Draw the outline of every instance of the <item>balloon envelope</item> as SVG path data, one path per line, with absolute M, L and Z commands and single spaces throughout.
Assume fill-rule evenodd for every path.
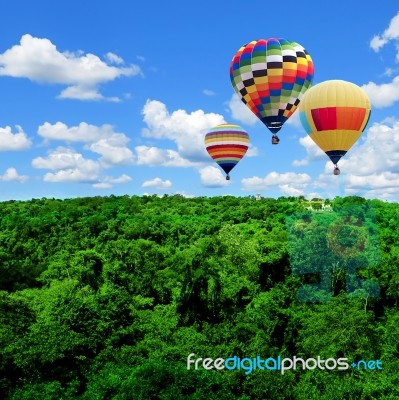
M 284 39 L 269 38 L 251 42 L 241 47 L 232 59 L 230 66 L 230 77 L 234 89 L 242 101 L 265 125 L 273 134 L 277 133 L 285 122 L 295 111 L 304 93 L 311 85 L 314 73 L 313 61 L 307 51 L 298 43 Z
M 244 156 L 246 154 L 249 144 L 249 135 L 240 126 L 232 124 L 222 124 L 212 128 L 205 136 L 205 146 L 207 151 L 212 158 L 224 171 L 228 175 L 229 173 Z
M 300 118 L 302 125 L 310 137 L 318 146 L 322 150 L 326 153 L 335 165 L 340 159 L 353 145 L 358 139 L 368 123 L 371 111 L 371 106 L 369 98 L 365 91 L 355 84 L 341 80 L 330 80 L 318 84 L 309 89 L 303 98 L 299 107 L 300 113 Z

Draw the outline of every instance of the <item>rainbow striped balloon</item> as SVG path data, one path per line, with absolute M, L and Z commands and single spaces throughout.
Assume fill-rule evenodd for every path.
M 244 131 L 242 127 L 232 124 L 222 124 L 212 128 L 205 136 L 205 146 L 207 151 L 211 157 L 223 170 L 227 175 L 225 180 L 230 180 L 229 173 L 244 156 L 248 150 L 249 142 L 249 137 L 248 133 Z
M 277 133 L 286 121 L 296 110 L 304 93 L 311 85 L 314 73 L 313 61 L 305 48 L 295 42 L 281 38 L 272 38 L 253 41 L 241 47 L 234 56 L 230 64 L 230 77 L 233 88 L 241 100 L 265 125 L 277 139 Z

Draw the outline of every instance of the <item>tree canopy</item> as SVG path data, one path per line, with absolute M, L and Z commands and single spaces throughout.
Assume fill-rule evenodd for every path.
M 67 199 L 40 199 L 0 202 L 0 397 L 8 399 L 241 399 L 398 399 L 399 299 L 399 209 L 397 204 L 355 197 L 337 198 L 328 202 L 335 211 L 305 210 L 303 198 L 255 199 L 251 197 L 186 198 L 177 196 L 119 196 Z M 379 287 L 378 295 L 372 297 L 365 287 L 359 287 L 354 296 L 346 291 L 345 263 L 338 263 L 336 254 L 321 251 L 317 244 L 328 246 L 331 241 L 322 224 L 312 225 L 323 212 L 328 225 L 337 209 L 351 205 L 363 206 L 364 214 L 347 216 L 354 226 L 339 243 L 339 249 L 355 245 L 351 234 L 364 235 L 365 230 L 357 221 L 362 220 L 369 231 L 375 229 L 381 254 L 372 265 L 359 264 L 356 277 Z M 199 357 L 303 357 L 348 357 L 352 360 L 382 360 L 383 369 L 376 371 L 352 369 L 348 371 L 292 370 L 282 375 L 275 371 L 254 371 L 247 376 L 243 371 L 187 370 L 187 356 L 192 353 Z M 311 264 L 315 258 L 335 266 L 324 298 L 305 302 L 298 295 L 299 289 L 319 281 Z M 287 223 L 291 215 L 302 215 L 293 225 Z M 370 224 L 369 209 L 375 213 L 375 225 Z M 289 232 L 295 226 L 295 237 Z

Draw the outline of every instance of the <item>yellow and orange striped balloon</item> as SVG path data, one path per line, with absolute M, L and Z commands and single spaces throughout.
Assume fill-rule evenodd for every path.
M 302 125 L 313 141 L 328 155 L 332 162 L 336 165 L 340 159 L 354 144 L 359 138 L 367 125 L 371 111 L 371 106 L 369 98 L 365 91 L 355 84 L 341 80 L 330 80 L 318 84 L 308 89 L 299 105 L 300 118 Z

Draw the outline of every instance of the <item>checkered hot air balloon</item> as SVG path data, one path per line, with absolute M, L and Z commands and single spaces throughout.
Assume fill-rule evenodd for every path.
M 339 175 L 340 171 L 337 165 L 338 162 L 354 144 L 362 134 L 368 122 L 371 112 L 371 107 L 370 100 L 365 91 L 355 84 L 341 80 L 330 80 L 318 84 L 308 90 L 303 98 L 299 107 L 300 114 L 300 118 L 302 125 L 312 140 L 317 144 L 320 149 L 326 153 L 335 166 L 334 174 Z
M 246 154 L 249 144 L 249 135 L 240 126 L 232 124 L 222 124 L 212 128 L 205 136 L 205 146 L 207 151 L 211 157 L 223 170 L 226 174 L 226 180 L 230 179 L 229 173 L 244 156 Z
M 298 43 L 284 39 L 271 38 L 253 41 L 241 47 L 232 59 L 230 66 L 230 77 L 234 89 L 242 101 L 265 125 L 273 133 L 272 144 L 278 144 L 279 140 L 277 133 L 290 116 L 295 112 L 304 93 L 311 85 L 314 73 L 313 61 L 307 51 Z

